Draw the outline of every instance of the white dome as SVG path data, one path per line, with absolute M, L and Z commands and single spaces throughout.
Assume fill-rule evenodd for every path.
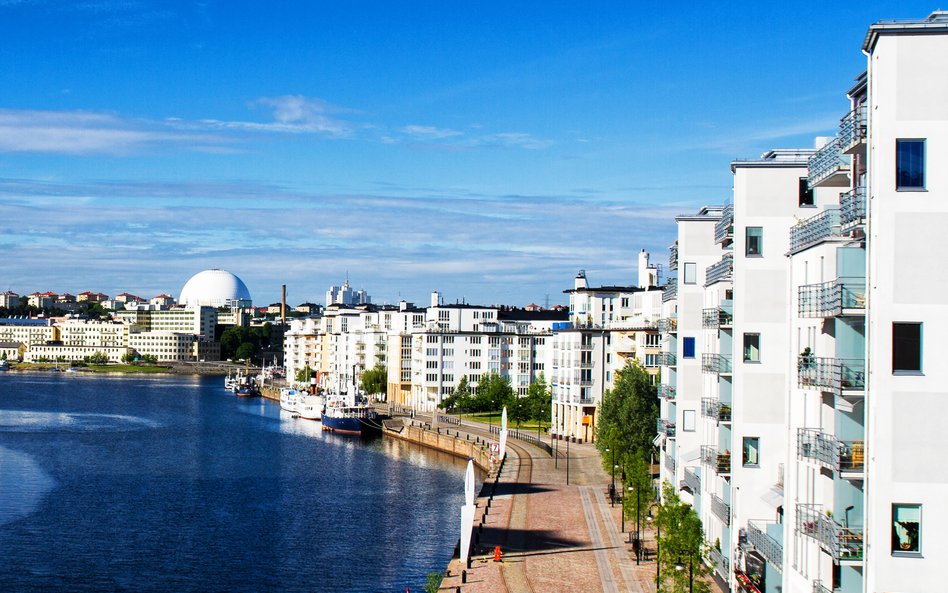
M 178 301 L 179 305 L 220 307 L 229 306 L 251 306 L 251 298 L 248 288 L 240 278 L 229 272 L 217 269 L 203 271 L 191 277 L 182 288 Z

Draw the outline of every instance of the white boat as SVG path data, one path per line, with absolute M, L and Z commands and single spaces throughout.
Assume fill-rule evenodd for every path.
M 307 394 L 302 392 L 298 401 L 297 411 L 300 417 L 309 420 L 321 420 L 322 413 L 325 403 L 325 398 L 320 395 Z
M 297 413 L 302 394 L 295 389 L 289 388 L 282 388 L 280 395 L 280 405 L 282 409 L 292 413 Z
M 5 359 L 0 359 L 0 371 L 4 371 L 8 370 L 9 366 L 8 361 Z

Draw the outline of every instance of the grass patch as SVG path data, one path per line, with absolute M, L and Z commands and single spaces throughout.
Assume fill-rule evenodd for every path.
M 493 425 L 500 426 L 502 415 L 502 411 L 489 412 L 465 413 L 461 415 L 462 419 L 480 423 L 487 425 Z M 519 430 L 525 431 L 529 430 L 536 432 L 538 424 L 535 420 L 520 423 Z M 541 434 L 547 434 L 551 423 L 546 421 L 541 421 L 539 424 Z M 511 422 L 508 417 L 508 428 L 513 429 L 518 428 L 515 422 Z M 447 415 L 456 416 L 456 414 L 445 414 Z
M 83 368 L 98 372 L 142 373 L 168 373 L 170 368 L 152 365 L 135 365 L 127 364 L 105 365 L 88 364 Z

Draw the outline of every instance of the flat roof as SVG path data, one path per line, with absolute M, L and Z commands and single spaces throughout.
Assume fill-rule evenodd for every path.
M 880 20 L 870 26 L 862 45 L 862 50 L 868 53 L 872 51 L 880 35 L 887 34 L 903 35 L 922 34 L 941 34 L 948 33 L 948 11 L 936 10 L 927 17 L 920 19 L 902 19 Z

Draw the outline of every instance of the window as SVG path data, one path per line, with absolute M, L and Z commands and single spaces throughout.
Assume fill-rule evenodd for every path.
M 892 339 L 892 365 L 893 373 L 906 372 L 921 373 L 921 343 L 922 323 L 903 323 L 893 322 Z
M 683 276 L 684 274 L 683 283 L 686 284 L 696 284 L 696 263 L 692 262 L 685 262 L 683 266 Z
M 909 554 L 920 554 L 921 516 L 921 504 L 892 504 L 892 555 Z
M 924 165 L 925 140 L 919 139 L 910 140 L 906 139 L 896 139 L 896 189 L 924 189 Z
M 683 343 L 682 358 L 695 358 L 695 337 L 683 337 Z
M 760 362 L 760 334 L 756 333 L 745 333 L 743 339 L 743 362 Z
M 799 186 L 798 190 L 799 196 L 799 206 L 803 207 L 806 206 L 812 206 L 815 204 L 813 190 L 809 188 L 807 177 L 801 177 L 799 180 Z
M 762 256 L 762 245 L 763 231 L 762 227 L 746 227 L 746 233 L 745 256 Z
M 696 410 L 683 410 L 682 426 L 682 430 L 686 432 L 694 432 L 695 430 Z
M 743 467 L 755 467 L 759 466 L 759 437 L 743 437 Z

